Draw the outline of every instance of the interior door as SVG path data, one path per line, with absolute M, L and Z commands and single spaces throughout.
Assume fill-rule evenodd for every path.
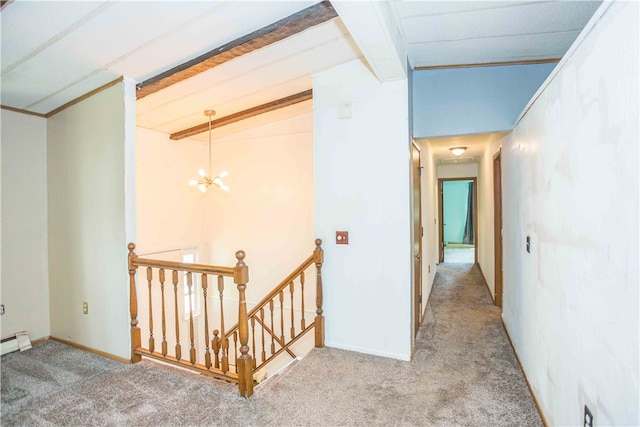
M 502 247 L 502 202 L 501 179 L 501 156 L 500 150 L 494 158 L 493 178 L 494 204 L 494 251 L 495 293 L 494 299 L 497 306 L 502 308 L 503 286 L 503 270 Z
M 414 143 L 412 152 L 413 176 L 412 180 L 413 214 L 414 229 L 413 244 L 414 285 L 414 305 L 413 309 L 414 315 L 413 323 L 414 327 L 414 338 L 417 333 L 422 320 L 422 231 L 421 208 L 421 181 L 420 152 Z
M 439 263 L 444 263 L 444 241 L 443 206 L 444 199 L 443 192 L 443 179 L 439 179 L 438 184 L 438 211 L 439 219 L 438 217 L 439 229 L 439 241 L 438 245 L 439 249 Z

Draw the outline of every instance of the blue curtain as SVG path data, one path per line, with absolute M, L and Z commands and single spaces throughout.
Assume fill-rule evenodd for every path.
M 474 193 L 474 187 L 473 182 L 469 182 L 469 186 L 467 202 L 467 214 L 463 236 L 463 244 L 474 244 L 474 211 L 473 207 Z

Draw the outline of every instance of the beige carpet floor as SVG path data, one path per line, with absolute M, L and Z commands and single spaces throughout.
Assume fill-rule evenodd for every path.
M 500 313 L 492 304 L 477 267 L 457 264 L 444 264 L 439 267 L 424 323 L 418 334 L 415 355 L 411 363 L 330 348 L 316 349 L 289 370 L 259 387 L 253 398 L 246 400 L 238 396 L 237 387 L 145 361 L 135 365 L 126 365 L 52 341 L 41 344 L 26 352 L 3 356 L 1 363 L 2 426 L 199 426 L 222 425 L 419 425 L 511 426 L 542 425 L 500 321 Z
M 475 261 L 475 249 L 473 245 L 455 244 L 449 244 L 445 246 L 444 253 L 444 260 L 446 264 L 455 263 L 462 263 L 473 264 Z

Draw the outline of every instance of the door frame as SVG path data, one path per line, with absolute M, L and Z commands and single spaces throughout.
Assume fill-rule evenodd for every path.
M 412 177 L 411 189 L 412 193 L 413 207 L 412 218 L 414 229 L 412 240 L 412 265 L 414 273 L 413 288 L 413 301 L 412 308 L 413 314 L 412 325 L 414 339 L 417 334 L 423 319 L 423 309 L 422 305 L 423 285 L 422 277 L 423 267 L 423 259 L 422 255 L 423 249 L 422 203 L 421 168 L 421 151 L 419 146 L 414 142 L 412 142 L 412 153 L 411 157 Z M 415 165 L 415 156 L 417 152 L 418 165 L 417 170 L 414 169 Z M 418 241 L 418 254 L 415 254 L 416 240 Z M 418 219 L 416 222 L 415 211 L 417 207 L 418 213 Z M 415 190 L 417 182 L 417 202 L 415 199 Z
M 474 222 L 474 264 L 478 264 L 478 208 L 477 200 L 478 196 L 477 191 L 477 177 L 462 177 L 458 178 L 438 178 L 438 193 L 439 235 L 439 263 L 444 263 L 444 234 L 443 211 L 443 183 L 446 181 L 473 181 L 473 187 L 474 191 L 473 198 Z
M 494 304 L 502 309 L 503 295 L 503 245 L 502 230 L 503 226 L 502 215 L 502 184 L 501 161 L 501 147 L 493 157 L 493 170 L 494 222 Z

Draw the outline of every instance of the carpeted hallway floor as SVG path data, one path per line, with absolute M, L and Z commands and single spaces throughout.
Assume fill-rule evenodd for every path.
M 238 397 L 237 387 L 144 361 L 136 365 L 126 365 L 50 341 L 24 353 L 14 353 L 2 357 L 2 412 L 1 425 L 6 426 L 88 425 L 99 426 L 311 425 L 489 425 L 519 426 L 542 424 L 501 324 L 499 310 L 493 306 L 478 268 L 462 264 L 444 264 L 439 267 L 424 323 L 418 334 L 414 359 L 410 363 L 330 348 L 316 349 L 285 373 L 261 385 L 250 400 Z

